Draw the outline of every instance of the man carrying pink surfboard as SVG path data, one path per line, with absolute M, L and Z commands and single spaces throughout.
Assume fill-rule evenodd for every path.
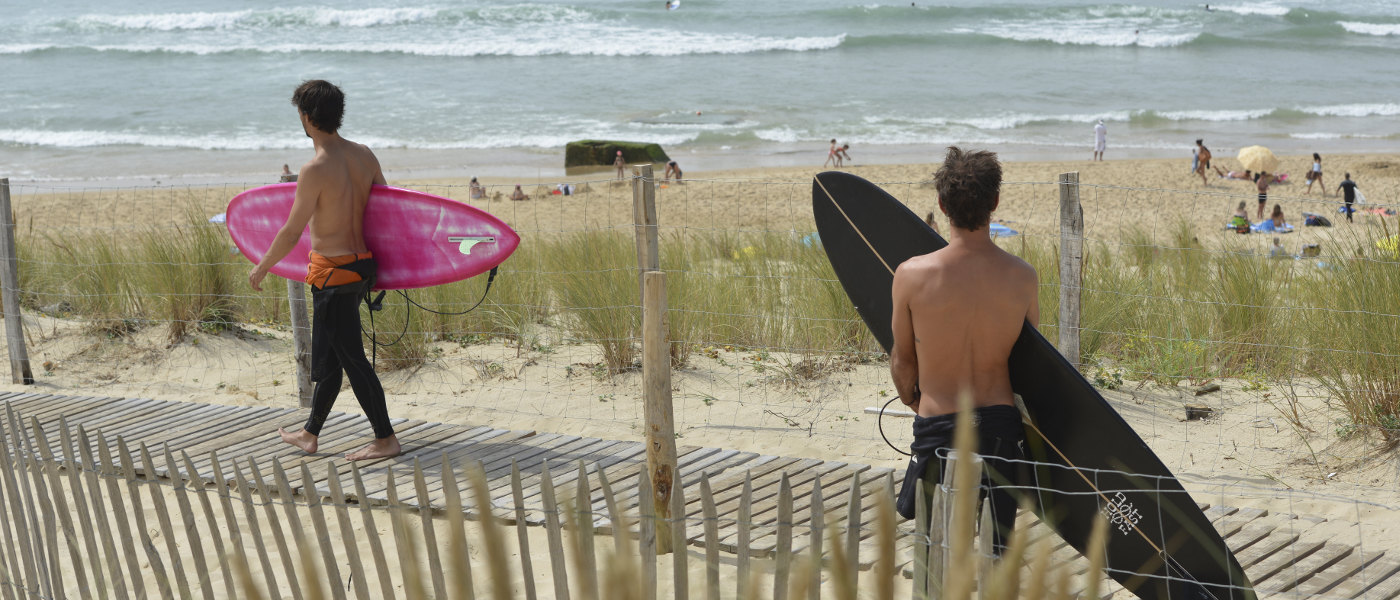
M 314 386 L 311 414 L 302 431 L 290 433 L 278 428 L 283 441 L 310 453 L 316 452 L 319 434 L 340 390 L 342 369 L 348 375 L 352 388 L 374 430 L 375 439 L 366 446 L 346 456 L 349 461 L 396 456 L 402 451 L 389 419 L 383 388 L 363 350 L 358 303 L 374 285 L 378 267 L 364 240 L 364 215 L 372 185 L 386 183 L 378 161 L 368 147 L 345 139 L 338 134 L 344 111 L 344 95 L 338 87 L 321 79 L 301 83 L 292 96 L 306 134 L 314 141 L 315 157 L 301 168 L 290 214 L 268 250 L 249 275 L 249 283 L 256 291 L 271 268 L 292 251 L 309 223 L 312 250 L 305 280 L 311 285 L 314 312 L 312 330 L 312 378 Z

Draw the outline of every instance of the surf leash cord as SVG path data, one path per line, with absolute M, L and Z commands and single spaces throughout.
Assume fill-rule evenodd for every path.
M 1084 474 L 1082 469 L 1078 467 L 1047 438 L 1027 416 L 1023 414 L 1023 422 L 1031 428 L 1094 492 L 1117 516 L 1130 525 L 1135 532 L 1166 561 L 1194 580 L 1191 574 L 1165 552 L 1130 519 L 1116 503 L 1110 501 L 1106 494 L 1101 490 Z M 821 181 L 820 177 L 814 177 L 814 181 L 849 225 L 893 277 L 895 271 L 844 210 Z
M 382 347 L 390 347 L 399 343 L 405 337 L 411 318 L 412 307 L 416 307 L 424 311 L 443 316 L 457 316 L 464 315 L 478 308 L 484 301 L 499 271 L 499 265 L 490 270 L 486 286 L 480 298 L 472 307 L 460 312 L 446 312 L 430 309 L 416 302 L 404 290 L 395 290 L 405 301 L 405 313 L 403 326 L 400 333 L 393 342 L 383 343 L 378 342 L 374 314 L 383 310 L 383 299 L 388 291 L 382 290 L 371 299 L 372 291 L 365 291 L 364 301 L 369 310 L 370 327 L 367 331 L 361 326 L 362 333 L 371 339 L 371 363 L 377 361 L 377 348 Z

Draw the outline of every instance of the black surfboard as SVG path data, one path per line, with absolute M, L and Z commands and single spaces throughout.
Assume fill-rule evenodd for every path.
M 1256 596 L 1235 557 L 1192 498 L 1150 448 L 1075 368 L 1034 328 L 1026 323 L 1008 361 L 1013 390 L 1022 397 L 1029 417 L 1026 427 L 1030 458 L 1044 465 L 1035 469 L 1036 513 L 1073 547 L 1084 553 L 1095 516 L 1103 513 L 1110 521 L 1106 566 L 1108 574 L 1144 600 L 1255 600 Z M 817 174 L 813 184 L 813 209 L 822 244 L 846 293 L 877 340 L 888 351 L 893 344 L 891 287 L 894 269 L 905 260 L 940 249 L 948 244 L 903 204 L 877 186 L 857 176 L 837 171 Z

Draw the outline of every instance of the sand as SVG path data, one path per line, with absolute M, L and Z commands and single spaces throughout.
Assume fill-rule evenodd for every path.
M 1201 501 L 1329 519 L 1308 532 L 1387 551 L 1400 548 L 1400 461 L 1371 440 L 1337 438 L 1338 412 L 1312 382 L 1294 381 L 1304 430 L 1290 425 L 1280 391 L 1228 379 L 1220 391 L 1196 398 L 1186 388 L 1129 382 L 1105 395 Z M 901 467 L 902 458 L 882 442 L 875 418 L 863 409 L 883 404 L 893 392 L 884 363 L 833 362 L 817 380 L 790 376 L 798 355 L 719 347 L 693 354 L 691 364 L 673 374 L 677 443 Z M 499 339 L 477 344 L 438 343 L 439 358 L 419 368 L 383 373 L 392 416 L 620 439 L 640 439 L 642 378 L 637 371 L 610 376 L 594 367 L 601 359 L 597 346 L 572 343 L 561 326 L 542 327 L 540 347 L 523 349 Z M 30 313 L 25 315 L 36 386 L 4 385 L 3 389 L 89 395 L 133 396 L 223 404 L 288 407 L 297 405 L 291 338 L 283 328 L 248 323 L 231 333 L 196 333 L 171 345 L 160 328 L 148 328 L 122 340 L 94 335 L 75 320 Z M 1057 174 L 1079 171 L 1088 238 L 1114 244 L 1136 226 L 1163 244 L 1183 221 L 1209 245 L 1220 238 L 1264 253 L 1271 235 L 1238 236 L 1222 231 L 1237 202 L 1246 201 L 1253 218 L 1255 193 L 1252 184 L 1191 178 L 1188 159 L 1007 163 L 999 219 L 1032 241 L 1058 232 Z M 688 173 L 696 179 L 657 190 L 663 236 L 678 231 L 811 231 L 810 179 L 816 168 Z M 21 230 L 121 236 L 154 225 L 188 223 L 184 207 L 192 204 L 200 215 L 215 214 L 239 188 L 72 190 L 18 186 L 13 202 Z M 541 182 L 480 176 L 493 193 L 506 194 L 517 182 L 536 197 L 523 203 L 497 198 L 475 203 L 506 220 L 528 238 L 588 228 L 631 228 L 631 188 L 609 182 L 605 175 L 586 178 L 588 191 L 576 196 L 549 195 Z M 1282 238 L 1290 251 L 1314 242 L 1343 253 L 1358 243 L 1357 232 L 1382 225 L 1396 231 L 1395 217 L 1358 216 L 1354 227 L 1338 222 L 1338 199 L 1294 183 L 1273 187 L 1269 207 L 1277 201 L 1300 230 Z M 1400 199 L 1400 155 L 1327 156 L 1327 183 L 1333 190 L 1348 169 L 1374 205 Z M 921 214 L 934 208 L 933 165 L 857 165 L 847 170 L 881 183 Z M 466 200 L 466 180 L 399 181 L 393 183 Z M 1212 406 L 1216 417 L 1186 422 L 1182 405 L 1188 401 Z M 908 420 L 885 418 L 884 429 L 898 445 L 907 444 Z M 1301 211 L 1327 214 L 1337 228 L 1301 228 Z M 1299 175 L 1311 164 L 1310 157 L 1284 157 L 1282 171 Z M 359 412 L 347 388 L 336 410 Z

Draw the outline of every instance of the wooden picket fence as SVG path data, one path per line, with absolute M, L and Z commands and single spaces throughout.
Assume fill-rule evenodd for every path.
M 188 453 L 72 428 L 60 417 L 56 436 L 35 417 L 26 423 L 8 406 L 0 437 L 0 598 L 170 598 L 263 597 L 396 598 L 400 597 L 471 598 L 477 590 L 496 598 L 600 598 L 600 586 L 615 585 L 621 565 L 633 563 L 639 598 L 687 597 L 693 589 L 705 598 L 766 596 L 784 600 L 793 588 L 814 599 L 826 589 L 842 598 L 859 586 L 862 544 L 875 532 L 814 519 L 800 532 L 793 525 L 794 509 L 827 514 L 819 480 L 807 498 L 796 499 L 785 474 L 779 488 L 775 520 L 776 550 L 768 557 L 721 551 L 720 524 L 746 524 L 753 510 L 751 484 L 746 477 L 729 514 L 722 516 L 707 476 L 700 483 L 703 519 L 657 519 L 646 502 L 637 503 L 638 514 L 624 515 L 605 471 L 580 462 L 568 483 L 557 486 L 546 465 L 537 484 L 543 503 L 543 528 L 529 526 L 520 466 L 512 465 L 510 506 L 492 505 L 483 470 L 473 463 L 462 468 L 444 457 L 439 474 L 445 507 L 398 497 L 396 477 L 411 479 L 420 498 L 428 498 L 429 479 L 416 461 L 411 472 L 387 471 L 388 502 L 356 501 L 368 498 L 358 466 L 350 466 L 354 490 L 342 490 L 336 463 L 326 464 L 329 495 L 320 492 L 307 464 L 288 474 L 279 459 L 234 461 L 231 474 L 222 465 L 231 464 L 211 451 L 212 478 L 203 477 Z M 884 476 L 875 579 L 892 583 L 897 578 L 892 477 Z M 657 556 L 658 528 L 669 528 L 674 539 L 687 540 L 687 527 L 703 527 L 704 547 Z M 861 485 L 853 485 L 845 523 L 862 524 Z M 757 528 L 738 525 L 735 546 L 745 549 Z M 676 486 L 672 498 L 674 514 L 685 515 L 684 487 Z M 468 503 L 459 486 L 462 470 L 476 491 Z M 635 494 L 649 496 L 652 484 L 642 469 Z M 548 564 L 535 566 L 530 547 L 548 549 Z M 601 486 L 606 511 L 595 512 L 593 494 Z M 599 535 L 612 537 L 611 552 L 598 553 Z M 793 553 L 793 539 L 808 536 L 805 552 Z M 514 527 L 516 543 L 507 547 L 502 527 Z

